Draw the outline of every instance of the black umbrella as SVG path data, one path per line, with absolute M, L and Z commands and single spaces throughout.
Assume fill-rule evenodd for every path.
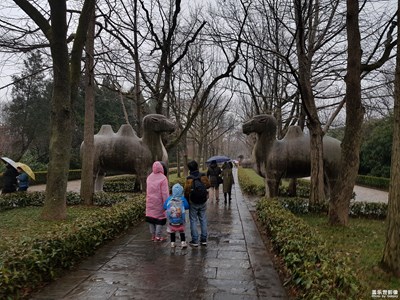
M 226 156 L 223 156 L 219 155 L 217 156 L 213 156 L 208 159 L 207 159 L 206 163 L 208 164 L 212 162 L 212 161 L 216 161 L 217 163 L 228 162 L 226 161 L 231 161 L 231 158 L 230 158 Z

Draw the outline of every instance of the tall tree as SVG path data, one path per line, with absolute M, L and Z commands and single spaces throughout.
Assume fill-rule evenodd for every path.
M 330 225 L 347 225 L 349 218 L 350 201 L 358 172 L 360 159 L 359 155 L 362 138 L 362 126 L 365 110 L 362 102 L 361 93 L 361 81 L 363 76 L 368 73 L 381 67 L 390 57 L 391 51 L 396 44 L 392 39 L 392 34 L 396 23 L 388 23 L 387 39 L 383 43 L 384 47 L 380 57 L 375 62 L 371 62 L 371 53 L 366 63 L 361 63 L 362 56 L 360 27 L 359 26 L 359 17 L 360 9 L 358 0 L 347 0 L 346 24 L 348 45 L 347 50 L 348 54 L 347 63 L 347 73 L 345 77 L 346 87 L 346 124 L 344 136 L 341 146 L 341 162 L 340 173 L 329 203 L 329 212 L 328 217 Z
M 94 127 L 95 105 L 94 66 L 94 45 L 95 23 L 95 11 L 92 11 L 88 28 L 88 32 L 86 42 L 86 78 L 85 101 L 84 137 L 84 146 L 82 157 L 81 187 L 80 194 L 85 204 L 89 205 L 93 204 L 94 178 L 93 170 L 94 164 Z
M 40 48 L 49 48 L 53 65 L 53 92 L 51 101 L 50 140 L 49 150 L 50 154 L 47 179 L 45 203 L 41 214 L 41 218 L 56 220 L 66 218 L 66 191 L 68 178 L 74 117 L 73 105 L 78 96 L 78 90 L 81 74 L 81 66 L 82 50 L 84 46 L 91 13 L 95 7 L 95 0 L 85 0 L 80 10 L 80 14 L 74 33 L 68 38 L 67 34 L 71 23 L 67 22 L 67 0 L 49 0 L 40 4 L 25 0 L 13 0 L 19 9 L 27 15 L 32 23 L 27 26 L 14 24 L 7 34 L 2 37 L 2 41 L 7 41 L 1 46 L 12 48 L 16 51 L 28 51 Z M 72 41 L 72 48 L 67 44 Z M 68 2 L 68 4 L 75 5 L 76 3 Z
M 39 146 L 43 140 L 48 142 L 49 134 L 47 129 L 49 125 L 49 96 L 47 88 L 49 80 L 46 77 L 46 66 L 44 65 L 42 57 L 39 51 L 29 53 L 26 60 L 24 60 L 24 68 L 20 76 L 13 76 L 12 78 L 15 83 L 12 90 L 12 98 L 11 102 L 6 104 L 4 109 L 5 115 L 5 121 L 11 129 L 10 134 L 14 142 L 12 146 L 13 148 L 13 158 L 19 160 L 29 150 L 34 150 L 33 148 Z
M 346 88 L 346 129 L 342 143 L 342 151 L 341 162 L 342 170 L 339 175 L 339 179 L 335 187 L 336 191 L 343 191 L 334 193 L 330 201 L 329 214 L 329 220 L 330 224 L 340 224 L 347 225 L 349 204 L 351 197 L 348 197 L 353 191 L 359 165 L 359 153 L 352 150 L 355 149 L 360 149 L 361 143 L 361 127 L 365 110 L 361 102 L 361 38 L 359 26 L 359 4 L 358 0 L 347 0 L 347 7 L 346 22 L 348 46 L 347 50 L 348 54 L 347 63 Z
M 382 260 L 382 265 L 398 277 L 400 277 L 400 190 L 397 185 L 400 181 L 400 23 L 397 21 L 397 53 L 396 60 L 395 83 L 394 121 L 392 150 L 391 173 L 389 192 L 386 238 Z M 400 11 L 398 8 L 397 15 L 397 19 L 400 20 Z M 398 1 L 398 7 L 400 7 L 400 1 Z
M 313 57 L 317 48 L 320 47 L 315 39 L 316 33 L 314 32 L 319 25 L 320 20 L 318 20 L 320 7 L 318 1 L 313 5 L 306 1 L 304 6 L 314 7 L 315 15 L 308 10 L 303 8 L 303 1 L 299 0 L 295 0 L 295 17 L 297 30 L 296 31 L 296 40 L 298 63 L 298 72 L 299 88 L 304 108 L 308 118 L 308 127 L 310 131 L 311 182 L 310 199 L 310 208 L 324 201 L 324 180 L 323 157 L 323 145 L 322 140 L 324 135 L 319 118 L 316 104 L 313 92 L 311 78 L 312 80 L 312 65 Z M 306 17 L 310 23 L 314 22 L 310 29 L 309 39 L 306 42 L 306 21 L 302 16 L 307 11 Z

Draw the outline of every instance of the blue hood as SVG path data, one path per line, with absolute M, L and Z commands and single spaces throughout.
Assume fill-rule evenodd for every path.
M 183 195 L 183 187 L 178 183 L 176 184 L 172 187 L 172 197 L 182 197 Z

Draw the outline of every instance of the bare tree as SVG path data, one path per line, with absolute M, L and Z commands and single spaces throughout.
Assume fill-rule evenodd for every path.
M 386 38 L 382 44 L 383 36 L 378 40 L 377 45 L 383 44 L 380 56 L 374 62 L 371 57 L 377 57 L 371 54 L 367 59 L 366 63 L 361 63 L 363 52 L 361 46 L 361 37 L 359 23 L 359 2 L 355 0 L 347 0 L 347 11 L 346 22 L 348 46 L 347 74 L 345 78 L 346 84 L 346 124 L 344 137 L 342 142 L 341 171 L 333 192 L 329 205 L 329 223 L 333 225 L 347 225 L 349 217 L 350 201 L 358 172 L 359 164 L 359 153 L 361 145 L 362 131 L 361 132 L 365 109 L 361 99 L 362 88 L 361 81 L 368 73 L 381 67 L 384 63 L 390 59 L 392 50 L 397 42 L 393 40 L 393 31 L 395 27 L 395 23 L 389 22 L 386 27 Z M 377 47 L 371 53 L 376 54 Z
M 93 170 L 94 166 L 94 132 L 95 110 L 95 91 L 94 83 L 95 85 L 94 74 L 94 52 L 95 18 L 95 11 L 93 11 L 90 17 L 86 42 L 86 59 L 85 61 L 86 69 L 85 109 L 84 132 L 84 146 L 82 157 L 81 187 L 80 194 L 85 204 L 89 205 L 93 204 L 94 178 Z
M 391 179 L 389 189 L 389 194 L 387 220 L 387 225 L 386 238 L 382 260 L 382 265 L 387 269 L 398 277 L 400 277 L 400 226 L 398 222 L 400 219 L 400 191 L 398 188 L 398 183 L 400 180 L 400 37 L 400 23 L 397 21 L 397 54 L 396 61 L 395 84 L 394 122 L 391 169 Z M 398 20 L 400 17 L 400 11 L 398 9 L 397 16 Z
M 180 107 L 184 114 L 184 125 L 176 137 L 167 146 L 167 150 L 177 146 L 183 137 L 189 137 L 188 132 L 196 122 L 200 122 L 202 118 L 198 119 L 198 116 L 209 106 L 214 104 L 217 98 L 213 98 L 213 95 L 217 95 L 228 88 L 230 86 L 227 80 L 232 73 L 239 59 L 239 53 L 242 41 L 243 30 L 248 14 L 249 6 L 243 2 L 240 7 L 241 15 L 236 21 L 239 29 L 226 27 L 223 26 L 223 21 L 220 16 L 213 14 L 208 22 L 209 26 L 204 27 L 206 32 L 199 37 L 199 40 L 189 52 L 186 60 L 182 60 L 176 69 L 177 75 L 173 83 L 173 91 L 179 91 L 179 98 L 176 94 L 171 97 L 181 104 L 172 103 L 174 107 Z M 219 103 L 219 109 L 224 106 L 224 103 Z
M 135 86 L 135 96 L 136 102 L 140 94 L 144 94 L 155 113 L 165 113 L 165 99 L 170 90 L 170 83 L 173 69 L 185 56 L 191 45 L 197 38 L 206 23 L 195 20 L 192 24 L 182 24 L 181 0 L 177 0 L 165 2 L 156 0 L 150 2 L 138 0 L 133 2 L 133 7 L 122 1 L 118 5 L 112 1 L 108 1 L 108 6 L 99 8 L 104 21 L 104 28 L 115 41 L 114 46 L 118 43 L 117 50 L 124 55 L 110 57 L 110 61 L 116 61 L 113 65 L 117 65 L 117 72 L 124 70 L 131 75 L 125 78 Z M 137 116 L 141 116 L 140 104 L 137 104 Z M 135 66 L 135 69 L 128 68 L 129 65 Z
M 237 77 L 247 84 L 249 92 L 241 98 L 251 98 L 252 102 L 245 107 L 246 113 L 255 113 L 264 112 L 277 114 L 278 119 L 282 116 L 282 125 L 293 124 L 293 119 L 283 117 L 297 114 L 299 124 L 303 123 L 303 111 L 307 117 L 306 122 L 312 138 L 312 192 L 310 202 L 317 203 L 323 200 L 323 168 L 321 160 L 322 154 L 322 138 L 342 109 L 347 100 L 343 92 L 342 83 L 346 71 L 343 65 L 345 54 L 343 44 L 347 41 L 343 33 L 345 26 L 343 22 L 345 7 L 340 1 L 286 1 L 260 0 L 251 12 L 250 20 L 245 32 L 246 39 L 243 44 L 250 47 L 242 51 L 244 58 L 242 75 Z M 367 82 L 370 78 L 376 78 L 376 70 L 391 58 L 391 50 L 395 46 L 391 40 L 392 30 L 390 10 L 385 10 L 379 18 L 371 18 L 371 11 L 377 15 L 372 6 L 367 9 L 361 7 L 361 11 L 369 16 L 362 21 L 364 37 L 361 41 L 365 50 L 363 56 L 365 62 L 361 65 L 363 72 L 361 78 L 366 86 L 371 90 L 379 88 L 380 84 L 371 81 Z M 261 79 L 255 82 L 249 74 L 262 74 L 263 78 L 268 77 L 267 72 L 261 72 L 263 65 L 276 71 L 277 76 L 285 78 L 279 81 L 278 86 L 283 90 L 280 94 L 288 100 L 288 105 L 278 106 L 279 102 L 275 100 L 264 106 L 258 99 L 272 101 L 277 93 L 270 93 L 254 88 Z M 263 24 L 260 30 L 264 30 L 262 35 L 253 33 L 258 31 L 252 23 Z M 296 102 L 300 93 L 303 109 L 299 109 Z M 265 84 L 266 90 L 274 91 L 274 84 Z M 363 103 L 367 103 L 370 99 L 363 99 Z M 246 58 L 256 62 L 249 63 Z M 285 131 L 283 127 L 279 136 Z M 267 35 L 269 39 L 262 38 Z M 260 58 L 266 58 L 265 62 Z M 275 62 L 279 60 L 280 64 Z

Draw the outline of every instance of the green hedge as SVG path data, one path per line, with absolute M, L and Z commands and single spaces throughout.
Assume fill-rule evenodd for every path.
M 355 218 L 364 217 L 362 218 L 379 219 L 385 219 L 387 214 L 387 203 L 361 202 L 351 201 L 350 203 L 349 216 Z M 305 198 L 297 197 L 281 197 L 277 200 L 282 204 L 282 206 L 289 210 L 295 214 L 306 214 L 310 213 L 309 208 L 309 199 Z M 328 203 L 325 203 L 313 208 L 313 212 L 323 212 L 327 213 L 329 209 Z
M 294 287 L 298 293 L 297 299 L 357 299 L 359 283 L 349 266 L 349 258 L 333 254 L 322 239 L 313 228 L 312 228 L 301 219 L 295 216 L 281 205 L 277 200 L 264 198 L 257 203 L 257 218 L 267 231 L 274 248 L 283 260 L 287 269 L 290 274 L 290 278 L 287 284 Z
M 125 201 L 128 199 L 127 192 L 132 192 L 135 176 L 131 175 L 126 175 L 124 176 L 117 176 L 109 178 L 106 178 L 104 185 L 105 192 L 98 192 L 94 194 L 93 201 L 93 205 L 104 206 L 110 206 L 117 203 Z M 45 199 L 45 192 L 17 192 L 15 193 L 4 194 L 0 195 L 0 212 L 11 209 L 29 206 L 43 206 Z M 82 203 L 82 200 L 77 192 L 67 192 L 66 197 L 67 205 L 77 205 Z
M 2 194 L 0 197 L 0 212 L 11 209 L 24 207 L 29 206 L 43 206 L 45 199 L 45 192 L 28 192 L 30 193 L 22 192 L 15 192 L 17 193 Z M 74 192 L 68 192 L 66 197 L 67 201 L 67 205 L 76 205 L 81 203 L 81 199 L 79 194 Z
M 389 189 L 390 182 L 390 178 L 377 177 L 371 176 L 358 175 L 356 180 L 356 184 L 368 187 L 380 189 L 388 191 Z
M 243 192 L 247 194 L 261 196 L 265 195 L 265 186 L 263 181 L 261 180 L 255 180 L 255 178 L 249 175 L 249 173 L 248 169 L 242 168 L 238 168 L 238 174 L 240 186 Z
M 309 199 L 308 200 L 309 194 L 310 184 L 308 180 L 297 180 L 297 191 L 299 195 L 298 197 L 288 197 L 287 186 L 281 185 L 280 188 L 280 195 L 279 200 L 283 206 L 295 214 L 304 214 L 309 213 L 309 209 L 308 205 Z M 387 214 L 387 203 L 361 202 L 355 201 L 351 201 L 349 215 L 352 217 L 362 217 L 376 219 L 385 219 Z M 264 194 L 260 191 L 264 191 L 264 183 L 256 180 L 245 171 L 247 169 L 239 169 L 238 175 L 240 184 L 242 189 L 246 194 L 259 196 Z M 328 212 L 329 207 L 327 202 L 319 206 L 313 208 L 313 212 Z
M 12 299 L 21 298 L 27 289 L 34 288 L 44 281 L 48 281 L 56 277 L 61 269 L 67 269 L 71 267 L 83 258 L 93 254 L 95 250 L 103 243 L 114 238 L 129 227 L 143 220 L 145 208 L 145 195 L 137 195 L 129 200 L 115 205 L 111 207 L 104 208 L 92 214 L 90 218 L 79 219 L 72 225 L 66 225 L 62 226 L 55 232 L 49 233 L 47 237 L 42 239 L 25 240 L 16 244 L 10 249 L 0 254 L 0 299 Z

